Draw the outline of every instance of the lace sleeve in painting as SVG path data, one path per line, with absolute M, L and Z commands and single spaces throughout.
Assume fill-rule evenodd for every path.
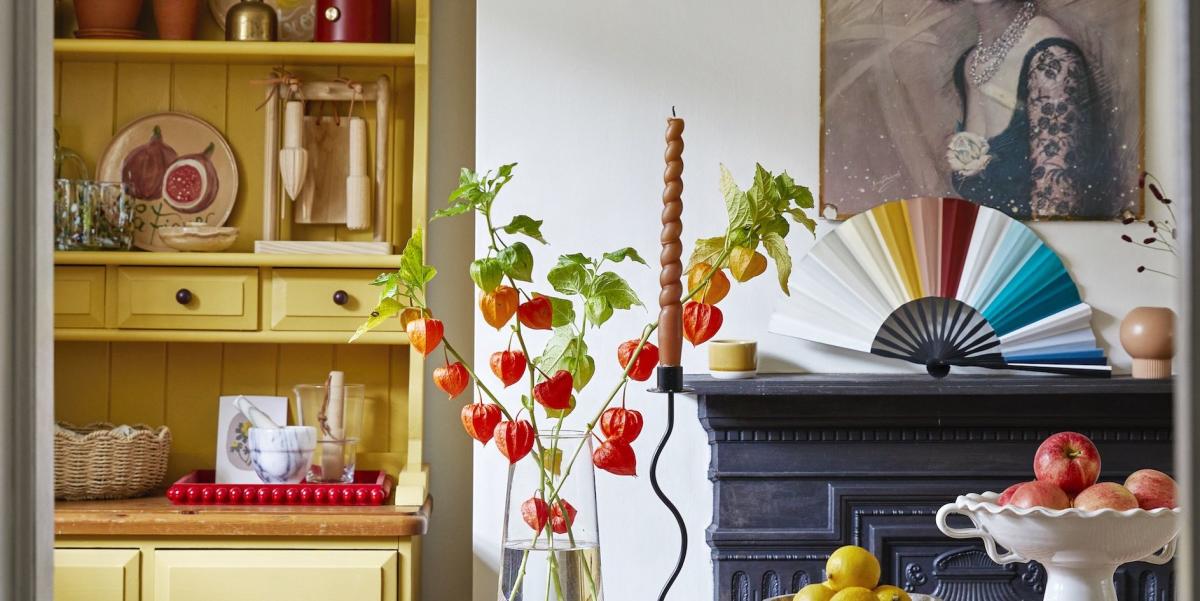
M 1033 190 L 1031 201 L 1032 215 L 1043 217 L 1067 216 L 1080 213 L 1084 198 L 1079 170 L 1086 167 L 1079 164 L 1079 157 L 1085 152 L 1081 145 L 1084 132 L 1083 114 L 1089 101 L 1087 66 L 1078 52 L 1059 46 L 1052 46 L 1042 50 L 1033 58 L 1028 74 L 1028 109 L 1030 120 L 1030 156 L 1032 167 Z

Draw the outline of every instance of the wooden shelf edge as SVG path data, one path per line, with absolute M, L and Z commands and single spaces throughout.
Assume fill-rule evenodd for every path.
M 256 536 L 389 537 L 419 536 L 426 533 L 433 500 L 427 497 L 421 506 L 386 505 L 367 507 L 228 506 L 204 505 L 172 505 L 163 495 L 126 500 L 58 502 L 55 507 L 55 536 Z
M 54 40 L 55 59 L 65 61 L 102 62 L 122 61 L 179 63 L 280 64 L 370 65 L 414 64 L 416 54 L 415 43 L 391 43 L 385 44 L 363 43 L 269 42 L 230 42 L 218 40 L 194 40 L 190 41 L 79 39 L 60 38 Z
M 398 268 L 400 261 L 400 255 L 310 255 L 243 253 L 211 253 L 127 252 L 58 251 L 54 253 L 55 265 L 117 265 L 140 266 L 198 266 L 221 267 L 299 267 L 322 268 L 368 268 L 390 270 Z
M 340 331 L 319 332 L 309 331 L 230 331 L 208 330 L 150 330 L 84 329 L 60 328 L 55 330 L 55 341 L 159 342 L 265 343 L 286 344 L 349 344 L 350 332 Z M 386 332 L 372 331 L 359 339 L 353 344 L 373 344 L 406 345 L 410 342 L 404 332 Z

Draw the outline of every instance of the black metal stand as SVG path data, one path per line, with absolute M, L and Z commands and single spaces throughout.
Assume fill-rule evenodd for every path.
M 657 470 L 660 457 L 673 431 L 675 410 L 675 393 L 689 391 L 683 384 L 683 371 L 681 366 L 658 366 L 657 371 L 658 387 L 650 391 L 667 394 L 667 426 L 654 455 L 650 470 L 650 481 L 654 492 L 675 518 L 680 534 L 680 546 L 677 562 L 671 574 L 659 594 L 658 601 L 665 601 L 670 590 L 680 574 L 686 557 L 688 540 L 686 526 L 682 516 L 675 504 L 669 499 L 660 487 L 657 476 Z

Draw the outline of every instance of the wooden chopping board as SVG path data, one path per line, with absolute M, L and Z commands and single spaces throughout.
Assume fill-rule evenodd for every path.
M 337 119 L 327 116 L 305 116 L 304 121 L 304 146 L 307 150 L 308 164 L 307 178 L 299 196 L 296 200 L 293 212 L 293 222 L 303 224 L 344 224 L 346 220 L 346 180 L 349 173 L 349 119 Z

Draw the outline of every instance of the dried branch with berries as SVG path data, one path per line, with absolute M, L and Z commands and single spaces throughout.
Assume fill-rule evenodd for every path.
M 1151 195 L 1164 207 L 1167 216 L 1157 219 L 1140 218 L 1132 214 L 1126 214 L 1122 222 L 1125 226 L 1134 226 L 1148 231 L 1142 234 L 1122 234 L 1121 238 L 1125 243 L 1155 251 L 1169 253 L 1177 258 L 1178 238 L 1177 222 L 1173 207 L 1174 201 L 1163 193 L 1161 183 L 1152 175 L 1144 171 L 1139 181 L 1139 186 L 1150 191 Z M 1175 274 L 1139 264 L 1137 273 L 1153 273 L 1174 278 Z

